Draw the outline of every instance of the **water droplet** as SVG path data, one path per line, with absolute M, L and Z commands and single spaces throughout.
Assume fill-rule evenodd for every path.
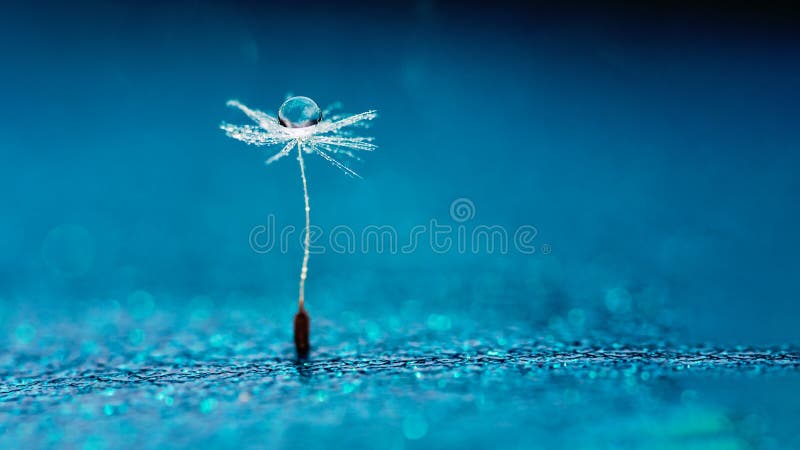
M 302 96 L 288 98 L 281 106 L 278 112 L 278 117 L 281 125 L 290 128 L 301 128 L 316 125 L 322 118 L 322 113 L 320 108 L 312 99 Z

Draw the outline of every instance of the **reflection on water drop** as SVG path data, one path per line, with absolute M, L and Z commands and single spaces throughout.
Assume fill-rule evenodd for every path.
M 320 108 L 312 99 L 302 96 L 288 98 L 281 106 L 278 112 L 278 117 L 281 124 L 286 127 L 293 128 L 301 128 L 316 125 L 322 118 L 322 113 Z
M 95 254 L 95 242 L 89 231 L 80 225 L 68 224 L 62 224 L 52 229 L 46 236 L 42 245 L 42 256 L 47 267 L 60 276 L 67 278 L 79 277 L 87 273 L 93 265 Z

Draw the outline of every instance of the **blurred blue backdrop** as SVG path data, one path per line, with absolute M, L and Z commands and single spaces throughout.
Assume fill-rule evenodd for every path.
M 354 166 L 366 180 L 349 179 L 317 157 L 308 161 L 313 223 L 329 230 L 334 226 L 392 225 L 403 231 L 433 219 L 452 224 L 448 210 L 454 198 L 471 198 L 477 210 L 472 224 L 537 227 L 536 244 L 552 246 L 549 254 L 440 255 L 424 249 L 409 255 L 328 253 L 312 256 L 308 293 L 310 311 L 362 306 L 367 316 L 393 309 L 395 299 L 421 302 L 425 314 L 469 308 L 475 318 L 490 310 L 498 319 L 553 324 L 576 310 L 586 328 L 605 328 L 605 317 L 591 312 L 633 307 L 651 322 L 668 326 L 681 341 L 755 344 L 797 342 L 798 211 L 798 98 L 800 79 L 797 35 L 776 15 L 771 21 L 688 12 L 668 15 L 581 7 L 556 9 L 509 4 L 503 9 L 424 1 L 380 6 L 309 4 L 307 8 L 202 2 L 59 5 L 4 4 L 0 18 L 0 203 L 0 317 L 9 336 L 33 315 L 73 315 L 141 291 L 150 294 L 154 309 L 166 311 L 199 296 L 220 307 L 247 305 L 276 313 L 275 321 L 288 320 L 293 311 L 301 249 L 257 255 L 248 244 L 249 231 L 274 213 L 279 224 L 302 226 L 302 192 L 293 158 L 265 168 L 263 161 L 270 154 L 229 139 L 217 128 L 221 122 L 246 123 L 247 119 L 224 105 L 231 98 L 273 113 L 288 93 L 310 96 L 323 105 L 339 100 L 350 113 L 376 108 L 381 114 L 371 131 L 381 148 Z

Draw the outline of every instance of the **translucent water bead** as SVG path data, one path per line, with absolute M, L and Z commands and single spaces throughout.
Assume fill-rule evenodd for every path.
M 283 126 L 291 128 L 301 128 L 316 125 L 322 118 L 322 112 L 318 105 L 310 98 L 302 96 L 296 96 L 288 99 L 282 104 L 278 112 L 279 121 Z

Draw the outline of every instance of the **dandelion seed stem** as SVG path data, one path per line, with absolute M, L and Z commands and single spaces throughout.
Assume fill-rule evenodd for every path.
M 297 139 L 298 161 L 299 162 L 305 202 L 305 224 L 304 253 L 300 276 L 299 287 L 298 311 L 294 319 L 294 340 L 298 357 L 303 358 L 307 357 L 310 350 L 309 336 L 310 332 L 310 319 L 304 308 L 304 290 L 308 267 L 310 240 L 310 215 L 309 198 L 306 179 L 304 162 L 302 154 L 302 141 Z
M 304 295 L 305 281 L 307 277 L 310 241 L 310 213 L 309 198 L 307 186 L 307 181 L 305 173 L 305 168 L 300 141 L 298 140 L 297 145 L 298 155 L 298 159 L 300 167 L 305 203 L 305 226 L 304 249 L 304 254 L 300 276 L 299 289 L 299 302 L 298 300 L 299 311 L 304 311 Z

